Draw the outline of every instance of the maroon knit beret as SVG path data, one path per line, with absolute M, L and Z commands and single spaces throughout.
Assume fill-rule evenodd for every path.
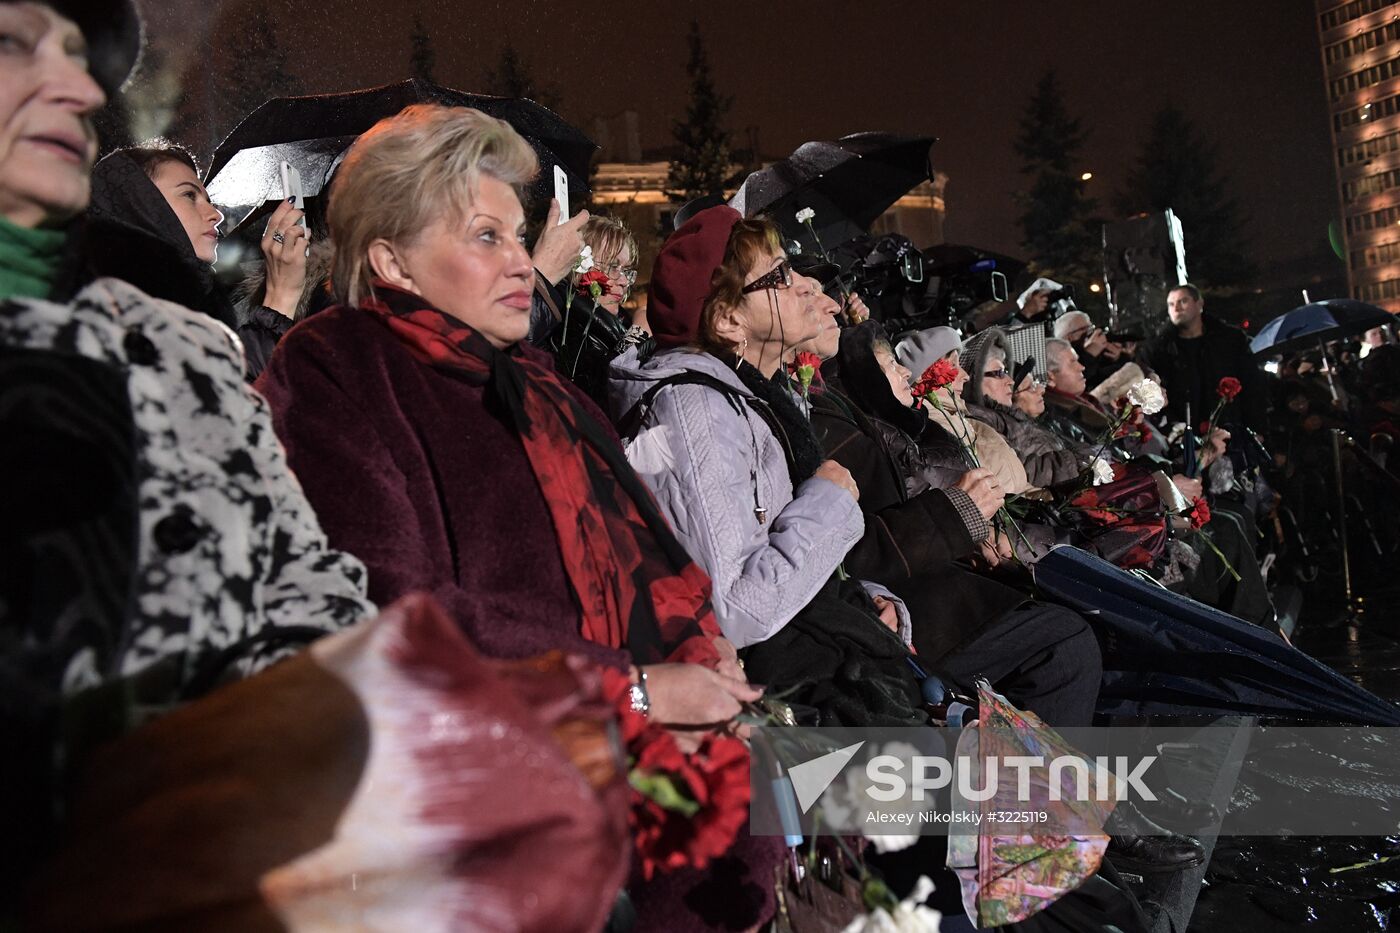
M 676 230 L 663 246 L 654 263 L 649 289 L 647 320 L 659 348 L 665 349 L 695 343 L 702 310 L 709 295 L 713 275 L 722 264 L 731 232 L 743 215 L 725 204 L 701 211 Z

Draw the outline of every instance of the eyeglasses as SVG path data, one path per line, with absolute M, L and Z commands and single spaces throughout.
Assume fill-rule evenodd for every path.
M 1008 379 L 1012 378 L 1012 374 L 1003 368 L 998 370 L 983 371 L 984 378 L 1001 379 Z
M 784 258 L 774 269 L 745 286 L 741 289 L 741 294 L 748 294 L 756 291 L 769 289 L 778 290 L 790 288 L 792 284 L 792 268 L 790 262 Z
M 623 280 L 629 288 L 635 284 L 638 274 L 636 269 L 625 266 L 615 261 L 601 266 L 602 271 L 611 279 Z

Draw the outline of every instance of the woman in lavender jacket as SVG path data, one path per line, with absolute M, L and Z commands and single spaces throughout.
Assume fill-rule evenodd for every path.
M 628 440 L 627 458 L 650 487 L 681 542 L 712 578 L 715 615 L 728 640 L 747 651 L 745 660 L 751 679 L 779 687 L 805 684 L 797 702 L 814 707 L 830 725 L 921 722 L 919 684 L 908 661 L 908 617 L 903 605 L 882 587 L 843 580 L 839 563 L 866 530 L 855 483 L 844 467 L 824 458 L 799 399 L 776 377 L 796 346 L 816 336 L 830 310 L 818 283 L 791 270 L 770 222 L 744 219 L 727 206 L 699 213 L 670 239 L 655 263 L 648 316 L 661 352 L 643 364 L 633 350 L 613 362 L 610 391 L 613 414 Z

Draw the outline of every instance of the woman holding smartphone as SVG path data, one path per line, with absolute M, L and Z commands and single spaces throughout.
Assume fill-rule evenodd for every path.
M 203 312 L 235 330 L 242 341 L 249 382 L 259 374 L 279 339 L 291 325 L 305 294 L 310 236 L 302 222 L 305 215 L 289 201 L 280 204 L 270 218 L 260 244 L 265 259 L 260 284 L 247 290 L 256 294 L 256 302 L 234 302 L 215 274 L 223 216 L 211 203 L 191 152 L 159 139 L 141 146 L 115 150 L 94 166 L 84 256 L 91 275 L 123 278 L 151 295 Z

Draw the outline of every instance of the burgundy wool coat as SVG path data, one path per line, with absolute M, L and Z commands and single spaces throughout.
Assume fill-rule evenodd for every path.
M 255 386 L 269 401 L 276 431 L 333 547 L 358 556 L 369 569 L 369 596 L 383 606 L 414 590 L 431 593 L 487 657 L 520 658 L 562 649 L 620 669 L 631 663 L 628 653 L 589 641 L 580 634 L 580 615 L 564 567 L 550 513 L 522 443 L 484 386 L 473 386 L 453 373 L 420 363 L 374 313 L 340 305 L 317 314 L 288 331 Z M 689 869 L 661 875 L 644 886 L 636 874 L 629 886 L 638 915 L 637 930 L 746 929 L 773 915 L 772 872 L 783 850 L 771 839 L 749 836 L 745 826 L 732 852 L 703 873 Z M 574 390 L 579 402 L 612 434 L 609 420 L 581 390 Z M 522 344 L 522 354 L 547 360 L 543 352 Z M 724 896 L 710 896 L 721 877 Z
M 421 364 L 374 313 L 338 306 L 320 313 L 288 332 L 256 385 L 271 405 L 275 429 L 331 542 L 362 559 L 369 569 L 370 598 L 382 606 L 414 590 L 431 593 L 486 656 L 520 658 L 555 650 L 575 652 L 607 665 L 626 667 L 627 653 L 585 640 L 556 538 L 553 521 L 520 439 L 485 397 L 487 388 L 470 384 L 452 372 Z M 608 422 L 580 392 L 580 400 L 604 423 Z M 544 356 L 527 346 L 522 353 Z

